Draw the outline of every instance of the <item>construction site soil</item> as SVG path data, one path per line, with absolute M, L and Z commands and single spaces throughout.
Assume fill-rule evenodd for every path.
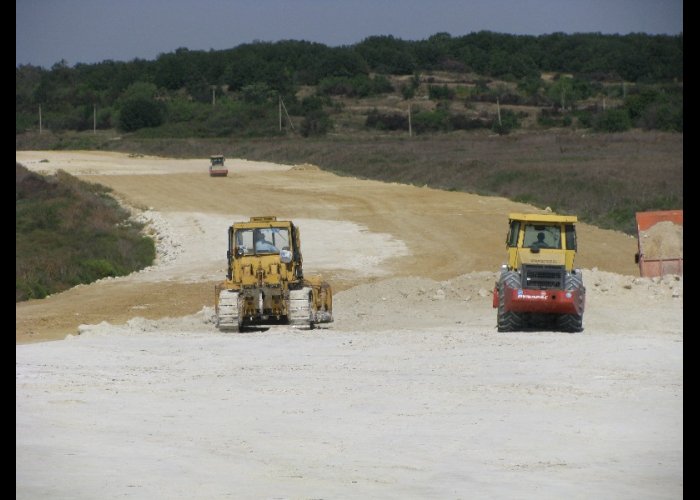
M 553 331 L 498 333 L 490 291 L 504 261 L 508 213 L 537 211 L 534 207 L 504 199 L 336 176 L 310 165 L 282 165 L 228 158 L 228 177 L 209 177 L 208 158 L 184 160 L 101 152 L 16 151 L 16 160 L 31 170 L 49 174 L 62 169 L 85 180 L 109 186 L 156 240 L 158 257 L 154 265 L 130 276 L 106 279 L 42 299 L 16 304 L 17 399 L 17 498 L 220 498 L 228 495 L 237 498 L 681 498 L 683 491 L 683 277 L 641 278 L 634 258 L 638 243 L 632 236 L 579 223 L 577 266 L 582 269 L 587 294 L 583 333 L 571 334 Z M 227 226 L 254 215 L 272 215 L 298 223 L 306 274 L 321 274 L 334 288 L 334 322 L 311 331 L 278 326 L 234 334 L 217 332 L 213 322 L 214 286 L 225 275 Z

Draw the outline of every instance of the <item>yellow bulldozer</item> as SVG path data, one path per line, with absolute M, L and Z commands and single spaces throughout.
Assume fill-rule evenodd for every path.
M 304 276 L 303 270 L 299 228 L 291 221 L 279 220 L 274 216 L 250 217 L 250 221 L 236 222 L 228 228 L 227 272 L 226 279 L 215 286 L 215 308 L 217 328 L 222 331 L 240 331 L 247 327 L 282 324 L 311 329 L 317 324 L 332 322 L 332 288 L 319 276 Z

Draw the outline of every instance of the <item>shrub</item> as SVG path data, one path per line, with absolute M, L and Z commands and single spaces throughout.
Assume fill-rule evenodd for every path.
M 573 121 L 572 115 L 568 113 L 564 113 L 558 108 L 542 108 L 538 114 L 537 119 L 538 126 L 547 127 L 567 127 L 572 125 Z
M 611 109 L 595 116 L 593 123 L 593 129 L 598 132 L 620 132 L 628 130 L 632 127 L 632 123 L 629 114 L 626 109 Z
M 449 130 L 449 116 L 448 112 L 442 109 L 438 109 L 434 111 L 421 111 L 412 116 L 412 128 L 418 134 L 422 133 L 444 131 Z
M 385 114 L 381 113 L 375 108 L 368 113 L 365 125 L 367 128 L 371 128 L 379 130 L 408 130 L 408 117 L 404 114 L 397 113 Z
M 492 123 L 492 130 L 500 135 L 505 135 L 509 133 L 514 129 L 519 128 L 520 124 L 518 116 L 513 111 L 505 109 L 500 112 L 501 116 L 500 123 L 497 116 Z
M 119 275 L 113 263 L 105 259 L 88 259 L 82 262 L 80 276 L 81 280 L 89 282 L 104 278 L 105 277 L 113 277 Z
M 667 91 L 663 89 L 644 89 L 639 92 L 628 96 L 625 100 L 625 107 L 629 112 L 630 118 L 635 125 L 648 130 L 654 129 L 679 132 L 683 131 L 683 94 L 675 90 Z
M 439 86 L 430 85 L 428 88 L 429 94 L 429 98 L 432 100 L 451 100 L 454 98 L 455 94 L 454 90 L 450 89 L 447 85 Z
M 332 127 L 332 121 L 328 115 L 321 110 L 313 110 L 306 114 L 301 124 L 300 132 L 303 137 L 318 136 L 325 135 Z
M 449 117 L 450 125 L 453 130 L 471 130 L 483 128 L 488 128 L 490 125 L 490 123 L 482 119 L 478 118 L 471 118 L 463 114 L 454 114 Z

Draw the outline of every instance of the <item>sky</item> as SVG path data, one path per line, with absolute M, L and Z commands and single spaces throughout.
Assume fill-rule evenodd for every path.
M 16 66 L 27 64 L 48 68 L 63 60 L 70 66 L 80 63 L 90 64 L 105 61 L 155 60 L 160 54 L 173 52 L 180 47 L 195 50 L 222 50 L 257 41 L 301 40 L 333 46 L 353 45 L 371 36 L 387 36 L 414 41 L 426 39 L 437 33 L 447 33 L 456 37 L 483 30 L 507 34 L 538 35 L 558 32 L 618 34 L 639 33 L 676 35 L 683 32 L 683 0 L 16 0 Z

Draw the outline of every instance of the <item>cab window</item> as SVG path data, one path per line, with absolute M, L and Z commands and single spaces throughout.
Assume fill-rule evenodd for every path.
M 278 252 L 283 249 L 290 249 L 291 247 L 288 228 L 268 227 L 265 228 L 247 228 L 236 231 L 236 246 L 238 250 L 238 255 L 253 255 L 257 253 L 270 253 L 272 248 L 275 247 L 274 253 Z M 263 239 L 267 244 L 263 247 L 259 246 L 259 251 L 257 252 L 255 246 L 256 236 Z
M 509 233 L 508 233 L 506 242 L 507 246 L 512 247 L 517 246 L 517 242 L 519 234 L 520 228 L 520 221 L 512 221 L 510 227 Z
M 577 244 L 576 237 L 575 228 L 573 224 L 569 224 L 565 226 L 566 246 L 567 250 L 577 250 Z
M 551 248 L 556 249 L 561 248 L 561 234 L 559 226 L 555 226 L 538 224 L 526 224 L 524 228 L 524 235 L 523 246 L 527 248 L 539 247 L 540 248 Z

